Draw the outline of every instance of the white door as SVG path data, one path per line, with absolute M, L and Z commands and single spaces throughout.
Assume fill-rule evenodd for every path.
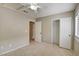
M 42 39 L 41 35 L 42 36 L 41 32 L 43 31 L 41 29 L 42 23 L 43 22 L 39 21 L 35 23 L 36 32 L 35 36 L 36 35 L 35 41 L 36 39 L 37 42 L 41 42 L 41 37 Z
M 59 43 L 60 47 L 64 48 L 71 49 L 71 41 L 72 43 L 71 36 L 72 38 L 71 33 L 71 22 L 72 18 L 70 17 L 66 18 L 62 18 L 60 21 L 60 45 Z

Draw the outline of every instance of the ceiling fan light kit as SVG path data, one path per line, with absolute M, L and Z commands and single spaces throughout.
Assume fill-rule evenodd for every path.
M 28 6 L 29 9 L 34 11 L 37 12 L 40 7 L 37 3 L 30 3 L 29 5 L 31 6 Z M 22 3 L 23 6 L 27 8 L 26 6 L 27 5 Z
M 37 11 L 38 7 L 39 8 L 41 7 L 37 5 L 38 4 L 33 3 L 30 5 L 30 9 Z

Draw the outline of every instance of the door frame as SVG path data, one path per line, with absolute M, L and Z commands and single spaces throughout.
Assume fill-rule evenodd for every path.
M 55 26 L 57 23 L 57 21 L 59 25 L 57 26 L 59 27 L 58 30 L 59 33 L 57 34 L 58 36 L 58 41 L 57 39 L 58 42 L 52 42 L 55 44 L 59 46 L 60 37 L 60 19 L 55 20 L 53 22 L 53 26 L 55 22 Z M 53 37 L 53 41 L 54 41 L 54 35 Z M 56 30 L 55 32 L 57 32 Z M 54 32 L 54 29 L 53 30 Z
M 55 17 L 57 18 L 52 18 L 51 21 L 51 43 L 54 44 L 53 41 L 53 21 L 58 20 L 60 20 L 61 22 L 62 18 L 63 18 L 67 18 L 68 17 L 64 17 L 60 18 L 61 17 Z M 71 48 L 72 50 L 72 46 L 73 42 L 72 44 L 73 40 L 71 43 Z M 71 31 L 73 32 L 72 35 L 73 37 L 73 33 L 74 33 L 72 29 Z M 71 16 L 67 16 L 69 17 L 73 18 Z M 72 23 L 71 27 L 73 25 Z M 72 38 L 71 36 L 72 40 L 74 39 Z M 71 22 L 72 22 L 72 21 L 71 20 Z
M 51 19 L 51 43 L 54 44 L 53 41 L 53 22 L 57 20 L 59 20 L 60 22 L 61 18 L 57 18 L 55 19 Z

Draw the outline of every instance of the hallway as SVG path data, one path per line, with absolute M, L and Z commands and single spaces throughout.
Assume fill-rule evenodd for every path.
M 26 46 L 22 48 L 18 49 L 15 51 L 13 51 L 3 55 L 4 56 L 72 56 L 73 55 L 72 52 L 66 49 L 60 48 L 56 45 L 49 44 L 45 43 L 31 42 L 32 43 L 28 46 Z

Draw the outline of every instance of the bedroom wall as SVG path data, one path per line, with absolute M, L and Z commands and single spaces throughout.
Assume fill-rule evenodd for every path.
M 69 12 L 62 13 L 53 15 L 51 15 L 44 17 L 37 18 L 36 22 L 37 21 L 42 21 L 42 41 L 45 42 L 49 43 L 53 43 L 53 37 L 55 32 L 53 32 L 53 21 L 63 18 L 68 17 L 72 17 L 73 18 L 73 13 L 74 15 L 73 11 L 69 11 Z M 72 26 L 72 35 L 73 35 L 74 30 Z M 72 24 L 73 26 L 73 21 L 74 19 L 72 19 Z M 73 39 L 73 38 L 72 37 L 72 39 Z
M 2 7 L 0 7 L 0 54 L 3 54 L 8 52 L 12 50 L 14 50 L 21 47 L 29 45 L 29 21 L 31 20 L 35 20 L 31 18 L 30 18 L 25 14 L 19 12 L 8 8 Z
M 43 21 L 42 19 L 42 30 L 43 34 L 42 32 L 42 37 L 43 41 L 42 39 L 43 42 L 51 43 L 51 26 L 50 28 L 51 23 L 51 19 L 49 17 L 45 17 Z
M 51 43 L 51 20 L 49 16 L 45 17 L 39 18 L 38 17 L 36 21 L 42 21 L 42 41 L 44 42 Z

